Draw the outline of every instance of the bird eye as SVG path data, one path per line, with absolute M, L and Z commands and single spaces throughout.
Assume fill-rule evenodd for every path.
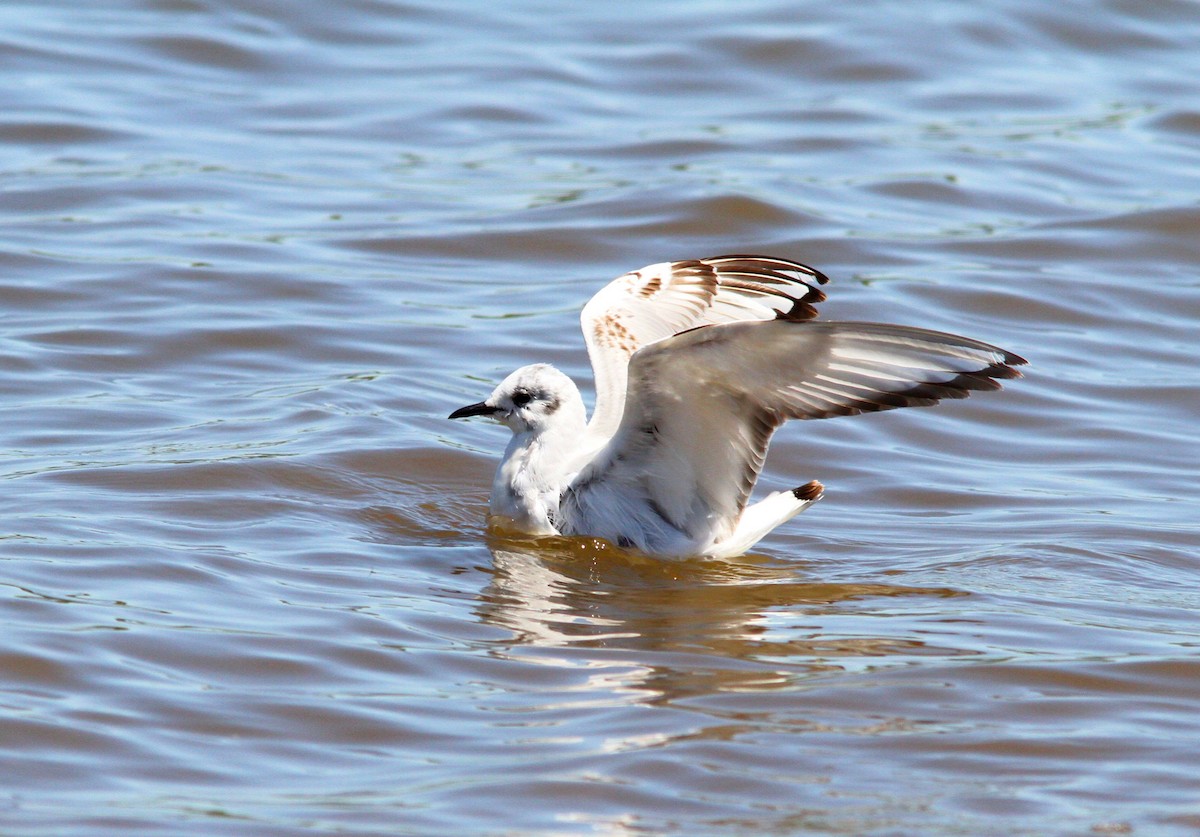
M 512 397 L 512 402 L 516 407 L 521 408 L 530 403 L 533 399 L 533 394 L 528 391 L 522 390 L 515 393 Z

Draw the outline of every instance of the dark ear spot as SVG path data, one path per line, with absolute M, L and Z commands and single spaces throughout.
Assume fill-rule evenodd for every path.
M 556 396 L 552 396 L 546 400 L 545 413 L 550 414 L 556 411 L 561 405 L 561 399 Z

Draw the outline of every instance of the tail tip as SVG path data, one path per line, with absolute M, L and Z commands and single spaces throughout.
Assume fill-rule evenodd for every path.
M 824 486 L 815 479 L 803 485 L 792 489 L 793 496 L 798 500 L 806 502 L 813 502 L 821 498 L 824 492 Z

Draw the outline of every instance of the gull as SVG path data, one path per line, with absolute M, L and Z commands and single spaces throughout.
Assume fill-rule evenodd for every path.
M 987 343 L 947 333 L 891 324 L 814 321 L 827 277 L 812 267 L 789 259 L 752 255 L 728 255 L 654 264 L 620 276 L 599 291 L 582 309 L 581 324 L 595 379 L 595 406 L 589 421 L 579 389 L 567 375 L 547 364 L 526 365 L 505 378 L 485 400 L 453 411 L 449 419 L 483 415 L 508 426 L 513 434 L 494 478 L 488 507 L 492 523 L 525 534 L 591 536 L 652 556 L 728 558 L 744 554 L 764 536 L 820 499 L 825 489 L 817 480 L 749 502 L 773 433 L 787 420 L 824 418 L 938 403 L 943 398 L 964 398 L 973 390 L 999 390 L 997 379 L 1016 378 L 1024 358 Z

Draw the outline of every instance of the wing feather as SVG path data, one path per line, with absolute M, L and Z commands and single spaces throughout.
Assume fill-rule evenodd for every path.
M 593 369 L 596 388 L 596 403 L 588 431 L 598 442 L 608 439 L 616 430 L 623 412 L 630 357 L 641 348 L 698 326 L 753 320 L 787 319 L 802 320 L 816 317 L 814 305 L 826 298 L 818 286 L 829 280 L 819 271 L 793 260 L 751 255 L 730 255 L 654 264 L 618 277 L 595 295 L 582 310 L 581 324 Z
M 615 435 L 563 495 L 562 513 L 583 525 L 589 533 L 604 537 L 636 518 L 646 532 L 654 533 L 644 519 L 648 513 L 698 541 L 718 542 L 734 530 L 763 465 L 771 435 L 784 420 L 823 418 L 937 403 L 942 398 L 964 398 L 973 390 L 1000 388 L 997 379 L 1018 377 L 1023 358 L 983 342 L 938 332 L 886 324 L 809 322 L 781 319 L 771 322 L 738 322 L 695 329 L 646 346 L 632 356 L 627 404 Z

